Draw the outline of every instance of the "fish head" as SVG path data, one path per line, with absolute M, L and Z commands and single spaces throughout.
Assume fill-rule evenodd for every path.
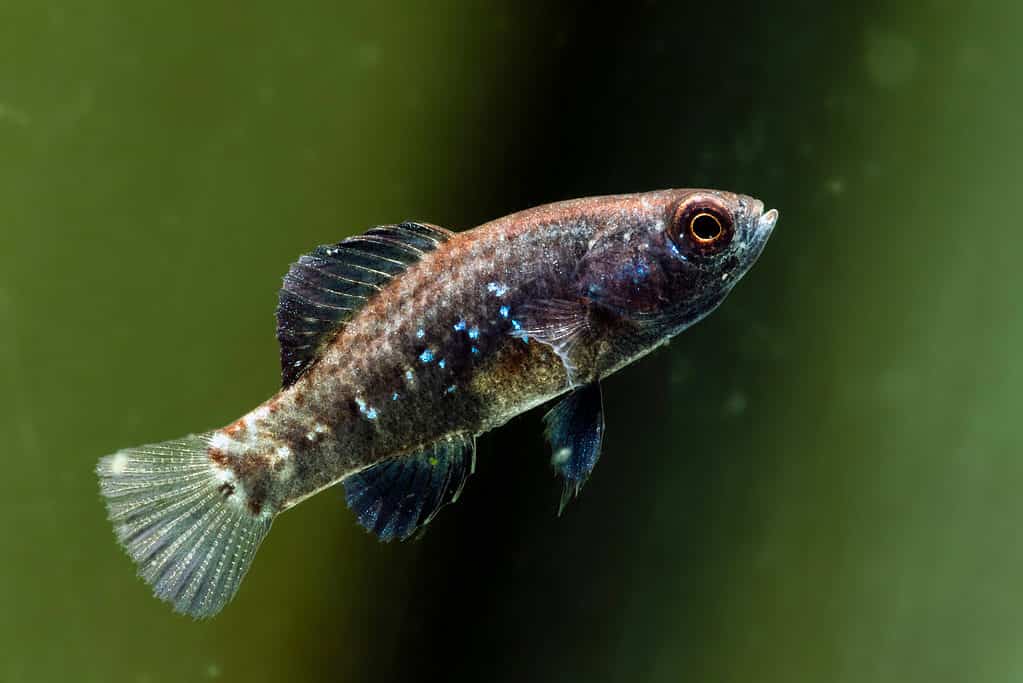
M 709 288 L 716 279 L 730 288 L 751 268 L 760 255 L 775 226 L 778 216 L 777 210 L 765 211 L 763 201 L 744 195 L 710 190 L 682 190 L 677 201 L 669 208 L 671 216 L 664 222 L 662 245 L 667 256 L 668 270 L 681 277 L 684 283 L 698 282 Z
M 715 309 L 758 259 L 772 232 L 778 217 L 777 210 L 766 211 L 763 202 L 745 195 L 716 190 L 687 189 L 653 193 L 643 202 L 641 210 L 630 212 L 631 219 L 615 226 L 604 233 L 588 254 L 584 278 L 590 298 L 624 317 L 655 326 L 662 336 L 672 336 L 701 319 Z
M 693 324 L 716 308 L 759 258 L 778 220 L 778 210 L 766 210 L 762 201 L 746 195 L 714 190 L 681 190 L 667 207 L 667 215 L 659 236 L 651 236 L 651 246 L 660 250 L 664 289 L 657 293 L 665 308 L 660 312 L 669 319 L 674 332 Z

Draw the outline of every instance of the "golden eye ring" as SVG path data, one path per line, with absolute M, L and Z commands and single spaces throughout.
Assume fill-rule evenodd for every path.
M 720 219 L 712 213 L 705 211 L 698 213 L 691 218 L 688 226 L 691 237 L 699 244 L 710 244 L 719 238 L 724 233 L 724 228 Z
M 683 199 L 676 207 L 671 222 L 667 228 L 667 233 L 677 249 L 686 256 L 709 257 L 719 252 L 730 244 L 735 232 L 735 227 L 732 208 L 727 201 L 715 196 L 702 193 L 696 193 Z

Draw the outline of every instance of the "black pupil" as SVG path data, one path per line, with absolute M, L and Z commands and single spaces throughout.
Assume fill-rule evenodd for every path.
M 721 232 L 721 224 L 716 218 L 706 213 L 702 213 L 693 218 L 691 226 L 691 230 L 696 237 L 702 240 L 710 240 L 716 238 Z

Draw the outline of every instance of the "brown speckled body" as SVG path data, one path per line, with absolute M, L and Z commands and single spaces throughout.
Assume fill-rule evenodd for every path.
M 648 351 L 713 309 L 723 296 L 715 292 L 684 321 L 663 322 L 667 282 L 658 269 L 667 252 L 660 241 L 676 205 L 689 189 L 573 200 L 527 210 L 455 235 L 390 281 L 349 320 L 312 366 L 292 385 L 237 422 L 214 434 L 209 451 L 214 463 L 233 472 L 251 512 L 278 512 L 382 459 L 409 453 L 449 434 L 479 435 L 581 383 L 599 379 Z M 603 324 L 573 349 L 571 377 L 564 360 L 551 345 L 515 336 L 522 314 L 541 301 L 578 299 L 597 282 L 612 290 L 620 266 L 636 267 L 647 259 L 655 266 L 653 276 L 641 265 L 644 282 L 609 292 Z M 693 279 L 690 292 L 670 294 L 699 301 L 702 291 Z M 607 264 L 592 255 L 611 244 L 615 256 Z M 763 206 L 758 202 L 748 208 L 759 216 Z M 740 203 L 749 199 L 720 192 Z
M 277 318 L 283 390 L 224 429 L 120 450 L 99 460 L 96 471 L 115 534 L 156 596 L 197 619 L 215 615 L 232 599 L 277 514 L 327 486 L 343 481 L 346 502 L 361 525 L 384 541 L 408 538 L 431 521 L 441 507 L 457 499 L 475 461 L 475 438 L 538 404 L 570 391 L 543 419 L 553 468 L 564 484 L 561 506 L 578 494 L 599 459 L 605 424 L 600 381 L 709 314 L 757 259 L 778 216 L 750 197 L 720 191 L 683 189 L 575 200 L 522 211 L 460 234 L 420 223 L 380 226 L 334 245 L 319 246 L 292 264 L 278 296 Z

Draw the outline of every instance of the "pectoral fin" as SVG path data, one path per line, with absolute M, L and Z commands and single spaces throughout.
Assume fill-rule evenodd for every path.
M 523 312 L 521 322 L 512 332 L 513 336 L 526 340 L 534 339 L 538 342 L 549 346 L 561 360 L 565 368 L 570 386 L 577 385 L 577 370 L 574 359 L 574 349 L 590 330 L 590 312 L 587 303 L 582 300 L 541 300 L 528 305 Z
M 545 415 L 545 435 L 552 449 L 552 466 L 564 481 L 564 488 L 559 508 L 559 515 L 570 500 L 577 495 L 588 478 L 599 458 L 604 430 L 604 424 L 601 387 L 598 381 L 577 388 L 566 397 Z
M 343 481 L 348 506 L 357 515 L 358 523 L 385 542 L 395 539 L 404 540 L 431 521 L 441 507 L 457 499 L 475 463 L 475 441 L 470 435 L 454 434 L 413 453 L 388 459 L 350 476 Z

